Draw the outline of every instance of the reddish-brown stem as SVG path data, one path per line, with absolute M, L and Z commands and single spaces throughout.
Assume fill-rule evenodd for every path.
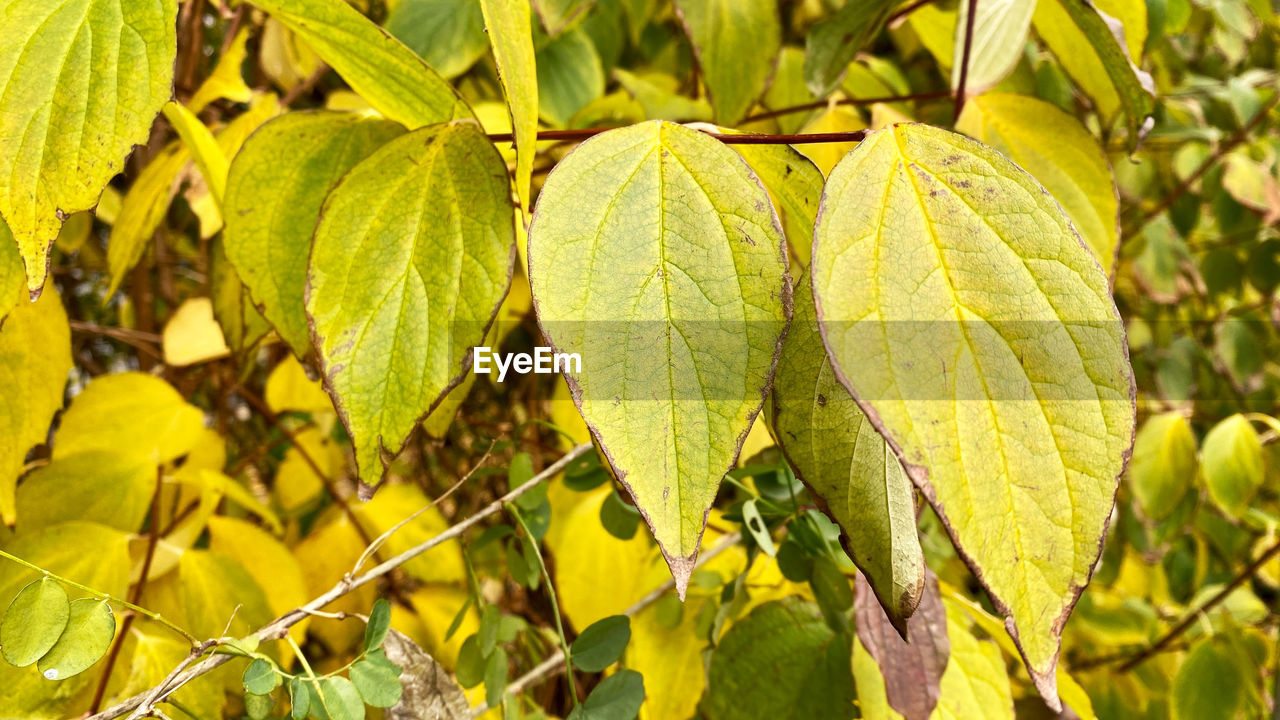
M 163 466 L 157 466 L 155 487 L 153 493 L 148 534 L 148 542 L 141 569 L 141 574 L 136 584 L 130 589 L 127 599 L 130 604 L 139 604 L 152 564 L 159 538 L 159 522 L 160 502 L 164 473 Z M 136 615 L 130 610 L 124 617 L 112 644 L 90 706 L 90 714 L 97 713 L 101 707 L 112 671 L 118 659 L 122 646 Z
M 865 98 L 846 98 L 835 100 L 821 100 L 777 109 L 759 113 L 744 118 L 743 123 L 768 119 L 794 113 L 823 108 L 832 105 L 840 105 L 861 106 L 879 103 L 907 102 L 922 100 L 929 100 L 949 97 L 951 93 L 946 90 L 900 95 L 884 96 Z
M 865 138 L 866 130 L 847 132 L 799 134 L 735 134 L 706 132 L 704 133 L 726 144 L 764 144 L 785 145 L 824 143 L 857 142 Z M 537 136 L 538 141 L 554 140 L 581 141 L 615 128 L 588 128 L 586 129 L 540 131 Z M 513 142 L 515 137 L 510 133 L 495 133 L 487 135 L 492 142 Z
M 978 0 L 968 0 L 964 40 L 961 58 L 960 72 L 955 97 L 954 116 L 953 121 L 958 119 L 964 106 L 966 98 L 966 90 L 971 54 L 975 20 Z

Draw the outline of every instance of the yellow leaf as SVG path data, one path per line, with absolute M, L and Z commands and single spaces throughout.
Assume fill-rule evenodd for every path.
M 844 106 L 830 106 L 808 121 L 802 129 L 801 133 L 817 133 L 850 132 L 866 128 L 866 123 L 857 110 Z M 821 170 L 824 177 L 828 176 L 838 161 L 858 143 L 820 143 L 800 145 L 796 148 L 811 160 Z
M 171 461 L 191 451 L 202 435 L 203 415 L 199 409 L 187 403 L 175 389 L 159 378 L 136 372 L 127 372 L 95 378 L 73 402 L 63 416 L 55 439 L 53 455 L 55 459 L 88 450 L 99 449 L 138 455 L 149 458 L 156 464 Z
M 262 589 L 272 614 L 278 616 L 306 603 L 310 598 L 301 566 L 287 548 L 278 540 L 252 523 L 230 517 L 216 516 L 209 519 L 210 549 L 233 559 L 243 567 Z M 303 642 L 309 619 L 305 619 L 290 629 L 290 635 L 299 643 Z
M 303 507 L 324 491 L 323 480 L 305 459 L 309 457 L 327 477 L 332 476 L 338 465 L 334 461 L 334 444 L 316 428 L 308 427 L 294 434 L 299 447 L 289 447 L 277 471 L 273 485 L 278 501 L 287 514 Z
M 309 596 L 314 597 L 329 590 L 350 571 L 365 548 L 364 542 L 345 516 L 333 508 L 327 521 L 322 517 L 308 535 L 292 549 L 300 567 L 306 568 L 305 577 Z M 352 647 L 363 635 L 363 626 L 355 622 L 321 619 L 312 623 L 310 634 L 323 642 L 333 653 L 342 653 Z M 345 595 L 326 607 L 327 612 L 367 613 L 378 593 L 374 584 L 366 584 Z
M 334 413 L 332 402 L 324 391 L 319 379 L 312 379 L 298 360 L 290 353 L 272 370 L 265 384 L 265 401 L 272 411 L 279 413 L 294 411 L 310 413 Z
M 138 532 L 146 516 L 156 484 L 156 466 L 146 458 L 99 450 L 93 450 L 60 458 L 32 472 L 17 489 L 18 528 L 25 533 L 62 522 L 76 520 L 95 522 L 127 532 Z
M 627 668 L 642 673 L 645 685 L 645 701 L 640 712 L 640 720 L 662 720 L 693 717 L 706 684 L 702 652 L 708 643 L 695 630 L 698 616 L 709 599 L 705 597 L 691 597 L 682 607 L 680 623 L 674 628 L 664 626 L 660 621 L 656 606 L 652 606 L 638 614 L 631 621 L 632 636 L 626 647 L 624 663 Z
M 318 55 L 301 39 L 279 21 L 274 18 L 267 18 L 264 24 L 260 45 L 259 59 L 264 72 L 281 90 L 289 91 L 316 73 L 324 66 Z
M 970 624 L 964 611 L 952 602 L 946 602 L 947 616 L 947 632 L 950 643 L 950 656 L 941 680 L 939 701 L 930 720 L 968 720 L 979 717 L 989 720 L 1013 719 L 1013 701 L 1004 661 L 999 648 L 993 642 L 978 639 L 970 630 Z
M 246 45 L 250 28 L 246 25 L 240 29 L 226 50 L 221 55 L 216 66 L 187 104 L 192 113 L 198 114 L 210 103 L 219 99 L 226 99 L 238 103 L 248 103 L 252 98 L 252 90 L 246 85 L 242 76 L 242 66 L 247 56 Z
M 416 485 L 394 484 L 380 489 L 372 500 L 354 507 L 354 513 L 371 538 L 375 538 L 431 502 Z M 452 582 L 465 580 L 465 572 L 460 542 L 451 539 L 403 565 L 403 570 L 411 576 L 423 582 Z M 432 507 L 393 533 L 383 546 L 383 557 L 390 557 L 426 541 L 447 529 L 449 525 L 437 508 Z
M 456 615 L 468 598 L 467 592 L 459 587 L 431 585 L 421 588 L 410 595 L 410 602 L 422 624 L 422 631 L 420 645 L 431 654 L 433 658 L 448 670 L 453 670 L 456 666 L 458 654 L 463 641 L 479 630 L 479 617 L 474 607 L 470 607 L 453 636 L 446 641 L 445 636 Z
M 44 441 L 55 412 L 61 407 L 67 376 L 72 367 L 69 325 L 58 293 L 51 287 L 35 304 L 22 297 L 0 326 L 0 387 L 4 388 L 4 402 L 0 403 L 0 518 L 8 525 L 15 521 L 15 486 L 26 456 L 31 447 Z M 19 288 L 14 295 L 24 295 Z
M 214 317 L 212 301 L 206 297 L 189 298 L 173 312 L 163 330 L 162 341 L 165 363 L 175 367 L 182 367 L 227 357 L 230 353 L 221 329 Z

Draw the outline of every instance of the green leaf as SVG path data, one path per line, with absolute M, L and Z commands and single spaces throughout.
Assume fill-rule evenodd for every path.
M 0 648 L 6 661 L 17 667 L 24 667 L 36 662 L 53 647 L 67 626 L 70 608 L 66 592 L 59 582 L 48 577 L 44 577 L 29 584 L 18 593 L 9 605 L 0 624 Z
M 782 350 L 773 392 L 773 431 L 797 476 L 805 482 L 816 501 L 841 528 L 841 544 L 854 563 L 862 570 L 895 627 L 905 633 L 906 620 L 919 604 L 924 585 L 924 560 L 916 528 L 914 490 L 896 458 L 845 388 L 837 380 L 822 343 L 808 275 L 797 287 L 795 314 Z
M 289 681 L 289 692 L 291 708 L 291 716 L 293 720 L 303 720 L 308 716 L 311 694 L 307 680 L 301 677 L 295 677 Z
M 629 540 L 635 537 L 639 527 L 640 513 L 636 508 L 623 501 L 615 488 L 604 500 L 600 507 L 599 515 L 602 527 L 612 536 L 621 540 Z
M 419 421 L 454 387 L 468 370 L 470 349 L 482 342 L 511 280 L 515 230 L 506 167 L 497 151 L 473 122 L 466 121 L 428 127 L 394 139 L 353 168 L 326 199 L 310 257 L 307 311 L 326 385 L 355 444 L 358 473 L 365 487 L 380 482 L 386 464 L 400 450 Z
M 245 712 L 251 720 L 264 720 L 269 717 L 271 712 L 274 708 L 275 703 L 274 699 L 266 695 L 262 695 L 246 694 L 244 698 Z
M 755 500 L 751 499 L 745 502 L 742 507 L 743 525 L 758 548 L 768 557 L 776 557 L 777 550 L 774 544 L 768 527 L 760 513 Z
M 599 55 L 589 36 L 582 29 L 575 29 L 556 38 L 540 48 L 537 53 L 537 78 L 540 115 L 548 123 L 557 127 L 568 127 L 575 115 L 592 101 L 601 96 L 605 89 L 606 79 Z
M 62 680 L 76 675 L 88 669 L 106 654 L 115 636 L 116 620 L 107 602 L 96 598 L 81 598 L 70 603 L 70 609 L 65 629 L 54 646 L 39 659 L 37 666 L 42 676 L 50 680 Z
M 500 82 L 510 113 L 517 156 L 515 178 L 516 192 L 523 212 L 527 215 L 530 210 L 532 166 L 536 151 L 539 104 L 538 77 L 532 33 L 531 11 L 528 0 L 480 0 L 486 29 L 492 45 Z
M 848 626 L 847 612 L 853 605 L 853 592 L 849 578 L 844 574 L 829 556 L 818 556 L 814 561 L 809 581 L 815 600 L 829 626 L 836 631 L 846 630 Z
M 382 145 L 404 133 L 402 127 L 389 121 L 363 117 L 359 114 L 327 111 L 306 111 L 288 113 L 263 125 L 247 142 L 232 162 L 227 183 L 224 247 L 240 278 L 269 321 L 300 358 L 311 349 L 304 308 L 306 268 L 312 237 L 325 197 L 344 174 Z
M 365 704 L 359 692 L 354 684 L 346 678 L 341 676 L 327 676 L 320 681 L 320 687 L 323 697 L 323 707 L 330 720 L 362 720 L 365 716 Z M 311 710 L 314 715 L 315 710 L 313 697 Z
M 363 645 L 365 652 L 369 653 L 380 647 L 385 639 L 390 628 L 391 618 L 391 612 L 390 603 L 384 598 L 380 597 L 374 602 L 365 631 Z
M 162 379 L 138 371 L 100 376 L 95 379 L 76 397 L 63 415 L 55 439 L 53 457 L 57 460 L 90 450 L 112 451 L 146 458 L 157 464 L 168 462 L 188 453 L 202 437 L 203 417 L 199 409 L 187 403 L 177 391 Z
M 676 11 L 690 39 L 717 122 L 724 125 L 736 125 L 765 91 L 771 78 L 781 45 L 781 31 L 777 3 L 772 0 L 675 0 Z
M 1014 720 L 1014 710 L 1009 681 L 1004 659 L 998 646 L 989 640 L 979 640 L 972 632 L 964 611 L 950 601 L 946 601 L 947 633 L 950 644 L 950 659 L 941 678 L 939 703 L 931 717 L 937 720 L 966 720 L 977 717 L 988 718 L 992 720 Z
M 825 97 L 838 86 L 855 54 L 880 30 L 898 0 L 865 0 L 858 2 L 847 2 L 832 16 L 815 25 L 806 37 L 805 50 L 804 73 L 809 90 L 817 98 Z
M 255 658 L 246 668 L 242 676 L 242 682 L 245 692 L 256 695 L 267 695 L 282 683 L 282 678 L 275 670 L 272 663 L 262 658 Z
M 473 634 L 464 640 L 459 650 L 455 671 L 458 683 L 464 688 L 470 689 L 478 685 L 483 681 L 486 665 L 486 657 L 480 650 L 479 635 Z
M 1092 98 L 1103 118 L 1109 121 L 1122 111 L 1125 116 L 1130 151 L 1134 150 L 1149 128 L 1149 118 L 1154 106 L 1154 84 L 1151 76 L 1134 65 L 1124 44 L 1125 26 L 1084 0 L 1047 0 L 1037 3 L 1033 20 L 1037 32 L 1075 82 Z
M 432 68 L 447 80 L 462 74 L 484 56 L 489 44 L 480 3 L 475 0 L 401 0 L 390 10 L 385 23 L 386 30 L 419 55 Z
M 68 375 L 72 368 L 70 328 L 59 294 L 53 289 L 34 303 L 27 301 L 19 288 L 13 296 L 17 303 L 0 325 L 0 387 L 4 388 L 5 400 L 0 405 L 0 520 L 9 525 L 15 523 L 15 487 L 29 449 L 45 441 L 55 413 L 61 408 Z
M 389 708 L 399 702 L 402 696 L 400 677 L 402 672 L 400 667 L 390 661 L 382 651 L 378 650 L 368 654 L 366 658 L 352 665 L 350 672 L 350 678 L 367 704 L 374 707 Z
M 156 485 L 156 465 L 148 458 L 100 449 L 64 456 L 31 472 L 17 489 L 16 502 L 17 512 L 24 533 L 72 520 L 80 520 L 98 523 L 128 532 L 138 532 L 147 513 Z
M 965 90 L 967 95 L 976 95 L 996 85 L 1010 73 L 1023 55 L 1036 3 L 1023 0 L 986 0 L 977 4 Z M 958 91 L 964 45 L 966 40 L 969 3 L 960 1 L 954 47 L 954 63 L 951 70 L 950 88 Z
M 1035 180 L 994 151 L 962 136 L 921 125 L 897 125 L 871 134 L 835 168 L 829 179 L 815 234 L 812 269 L 819 324 L 837 375 L 899 458 L 908 476 L 930 501 L 961 554 L 1004 614 L 1038 688 L 1051 706 L 1058 705 L 1054 679 L 1062 626 L 1096 565 L 1120 473 L 1131 448 L 1134 422 L 1133 385 L 1122 325 L 1103 274 L 1060 208 Z
M 1201 641 L 1193 647 L 1178 667 L 1171 686 L 1170 701 L 1171 719 L 1176 720 L 1228 720 L 1238 717 L 1245 706 L 1248 681 L 1243 672 L 1244 660 L 1224 637 L 1212 636 Z
M 153 119 L 171 95 L 176 45 L 176 0 L 124 4 L 113 0 L 78 0 L 56 3 L 3 0 L 0 4 L 0 86 L 0 108 L 0 212 L 14 235 L 26 268 L 28 288 L 34 298 L 44 285 L 51 247 L 66 216 L 93 208 L 110 179 L 120 172 L 133 146 L 146 141 Z
M 1137 432 L 1132 459 L 1128 468 L 1128 485 L 1144 515 L 1152 521 L 1162 520 L 1172 513 L 1189 489 L 1194 486 L 1198 468 L 1196 440 L 1185 417 L 1175 411 L 1151 416 Z
M 1078 120 L 1049 103 L 1031 97 L 1008 94 L 989 94 L 968 100 L 956 125 L 956 129 L 1000 151 L 1036 178 L 1062 206 L 1106 273 L 1112 274 L 1119 246 L 1118 196 L 1108 160 L 1099 143 Z
M 485 700 L 490 707 L 497 707 L 501 701 L 502 697 L 506 690 L 509 669 L 507 652 L 500 647 L 494 650 L 487 660 L 484 673 Z
M 636 717 L 645 699 L 645 689 L 642 675 L 634 670 L 625 669 L 605 679 L 593 689 L 588 698 L 569 715 L 570 720 L 631 720 Z
M 501 610 L 497 605 L 489 604 L 483 608 L 478 634 L 480 653 L 486 658 L 490 657 L 497 646 L 498 634 L 501 618 Z
M 574 665 L 585 672 L 601 672 L 618 660 L 621 656 L 631 636 L 630 620 L 627 616 L 615 615 L 597 621 L 586 628 L 575 640 L 570 649 L 571 658 Z
M 254 5 L 269 13 L 295 33 L 348 83 L 350 87 L 385 117 L 413 129 L 439 122 L 474 117 L 470 109 L 457 91 L 412 51 L 343 0 L 250 0 Z
M 533 6 L 539 17 L 548 35 L 555 37 L 582 17 L 595 5 L 596 0 L 533 0 Z
M 1201 453 L 1202 470 L 1210 498 L 1219 508 L 1232 517 L 1240 517 L 1246 510 L 1265 478 L 1265 463 L 1259 435 L 1246 417 L 1236 414 L 1218 423 L 1204 437 Z
M 707 514 L 724 473 L 732 469 L 771 378 L 776 353 L 790 315 L 790 287 L 780 226 L 766 193 L 741 157 L 704 133 L 664 122 L 654 121 L 604 133 L 584 143 L 561 162 L 545 183 L 530 231 L 529 260 L 532 289 L 544 335 L 557 352 L 580 353 L 583 372 L 567 377 L 575 402 L 619 479 L 628 489 L 662 549 L 682 597 L 695 561 Z
M 711 657 L 707 692 L 701 708 L 707 720 L 846 720 L 854 715 L 854 691 L 851 666 L 851 637 L 833 633 L 813 605 L 792 597 L 784 600 L 765 603 L 734 624 L 721 640 Z

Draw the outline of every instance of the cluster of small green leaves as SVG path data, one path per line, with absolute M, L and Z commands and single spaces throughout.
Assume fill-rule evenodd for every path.
M 6 661 L 19 668 L 36 664 L 41 675 L 48 680 L 60 680 L 80 674 L 100 660 L 110 648 L 116 632 L 116 619 L 106 599 L 89 597 L 69 601 L 66 591 L 59 581 L 50 577 L 45 577 L 28 584 L 12 600 L 0 621 L 0 651 Z
M 245 692 L 245 712 L 254 720 L 262 720 L 271 716 L 276 704 L 273 693 L 283 685 L 287 686 L 291 719 L 299 720 L 310 717 L 319 720 L 363 720 L 366 714 L 365 706 L 388 708 L 397 704 L 402 698 L 401 668 L 388 659 L 383 647 L 391 627 L 391 607 L 385 599 L 379 598 L 370 611 L 360 652 L 345 669 L 346 677 L 339 671 L 318 675 L 313 672 L 303 656 L 299 655 L 305 673 L 290 673 L 268 656 L 257 654 L 244 670 L 242 681 Z

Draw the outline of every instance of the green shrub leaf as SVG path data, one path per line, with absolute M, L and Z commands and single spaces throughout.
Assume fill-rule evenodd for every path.
M 38 668 L 42 676 L 50 680 L 61 680 L 77 675 L 90 667 L 105 655 L 114 638 L 116 627 L 115 617 L 106 601 L 94 598 L 82 598 L 71 602 L 66 627 L 59 639 L 38 662 Z
M 898 4 L 897 0 L 864 0 L 860 2 L 848 2 L 830 17 L 816 24 L 807 35 L 805 44 L 804 73 L 807 86 L 814 97 L 824 97 L 839 85 L 856 53 L 880 30 L 894 6 Z
M 723 474 L 732 468 L 771 380 L 776 354 L 790 314 L 790 285 L 779 221 L 764 190 L 741 157 L 704 133 L 655 120 L 602 134 L 581 145 L 557 167 L 544 186 L 530 231 L 530 279 L 543 333 L 557 352 L 580 354 L 582 373 L 566 374 L 575 402 L 607 456 L 617 478 L 627 487 L 669 563 L 682 596 L 695 561 L 706 518 Z
M 1150 417 L 1137 432 L 1132 459 L 1128 471 L 1129 486 L 1143 513 L 1149 520 L 1158 521 L 1168 517 L 1178 505 L 1188 490 L 1194 486 L 1197 477 L 1198 463 L 1196 441 L 1189 423 L 1179 412 L 1169 412 Z
M 1046 0 L 1035 4 L 1033 21 L 1037 31 L 1066 71 L 1093 100 L 1103 117 L 1111 121 L 1121 112 L 1125 115 L 1129 150 L 1135 149 L 1149 128 L 1147 124 L 1154 106 L 1154 83 L 1152 77 L 1135 65 L 1126 46 L 1125 36 L 1128 29 L 1117 19 L 1106 15 L 1086 0 Z
M 1265 466 L 1262 446 L 1258 433 L 1246 417 L 1237 413 L 1215 425 L 1204 437 L 1202 449 L 1202 470 L 1210 498 L 1219 508 L 1232 517 L 1239 517 L 1245 512 L 1265 477 Z
M 70 610 L 67 595 L 60 582 L 47 577 L 30 583 L 20 591 L 9 605 L 0 624 L 0 648 L 6 661 L 18 667 L 25 667 L 37 661 L 53 647 L 67 626 Z
M 282 679 L 269 661 L 261 658 L 255 658 L 246 668 L 242 676 L 242 682 L 246 692 L 256 695 L 265 695 L 271 692 L 282 683 Z
M 381 650 L 368 653 L 367 657 L 351 666 L 350 678 L 367 704 L 374 707 L 385 708 L 391 707 L 400 701 L 402 694 L 400 678 L 402 669 L 391 662 Z
M 711 658 L 707 693 L 701 707 L 708 720 L 845 720 L 853 716 L 854 690 L 851 665 L 852 637 L 832 632 L 812 604 L 794 597 L 762 604 L 733 625 L 720 641 Z
M 570 649 L 573 665 L 586 672 L 601 672 L 618 660 L 630 639 L 631 635 L 630 619 L 621 615 L 614 615 L 597 621 L 586 628 L 575 640 Z
M 765 91 L 772 76 L 781 44 L 781 32 L 777 3 L 772 0 L 675 0 L 675 7 L 693 46 L 717 122 L 726 125 L 737 124 Z
M 325 197 L 346 172 L 382 145 L 403 133 L 403 127 L 389 121 L 362 117 L 358 114 L 327 111 L 290 112 L 265 124 L 247 141 L 232 162 L 227 183 L 224 247 L 240 278 L 263 313 L 299 357 L 308 354 L 311 345 L 304 309 L 304 288 L 311 241 Z
M 416 425 L 467 372 L 471 347 L 481 344 L 509 285 L 514 254 L 514 216 L 505 164 L 475 123 L 464 121 L 424 128 L 391 141 L 353 168 L 326 199 L 310 259 L 307 312 L 327 387 L 354 442 L 361 482 L 367 486 L 380 482 L 385 464 L 399 451 Z
M 644 681 L 641 674 L 633 670 L 622 670 L 607 678 L 594 688 L 588 698 L 569 715 L 569 720 L 631 720 L 636 717 L 645 699 Z
M 958 549 L 1003 613 L 1042 695 L 1056 707 L 1055 672 L 1061 628 L 1097 562 L 1117 483 L 1131 446 L 1134 422 L 1133 385 L 1122 326 L 1105 277 L 1058 205 L 1034 179 L 994 151 L 962 136 L 921 125 L 896 125 L 870 135 L 831 172 L 814 236 L 813 283 L 820 328 L 838 377 L 899 457 L 908 475 L 934 506 Z
M 795 314 L 781 353 L 773 395 L 773 430 L 790 463 L 824 510 L 841 528 L 841 542 L 846 552 L 864 574 L 895 627 L 905 635 L 907 620 L 919 603 L 924 584 L 924 560 L 916 528 L 914 491 L 896 457 L 835 376 L 820 335 L 808 276 L 797 287 Z
M 988 0 L 976 4 L 976 10 L 965 90 L 967 95 L 977 94 L 996 85 L 1013 69 L 1023 55 L 1036 3 L 1019 0 Z M 958 90 L 967 29 L 969 2 L 960 2 L 956 28 L 954 50 L 950 84 L 953 91 Z
M 121 170 L 134 145 L 145 143 L 153 120 L 171 96 L 176 44 L 176 0 L 119 3 L 115 0 L 75 0 L 71 2 L 9 2 L 0 3 L 0 82 L 0 176 L 0 211 L 18 244 L 26 270 L 28 288 L 34 298 L 43 287 L 52 245 L 66 217 L 94 207 L 108 182 Z
M 538 79 L 532 33 L 531 9 L 528 0 L 480 0 L 486 30 L 493 48 L 495 61 L 503 91 L 510 112 L 517 156 L 515 179 L 517 194 L 523 212 L 527 214 L 530 207 L 532 166 L 536 148 L 539 107 Z
M 471 110 L 455 89 L 426 64 L 419 56 L 343 0 L 251 0 L 253 4 L 269 13 L 295 33 L 326 63 L 335 69 L 351 87 L 384 116 L 411 129 L 456 119 L 474 117 Z

